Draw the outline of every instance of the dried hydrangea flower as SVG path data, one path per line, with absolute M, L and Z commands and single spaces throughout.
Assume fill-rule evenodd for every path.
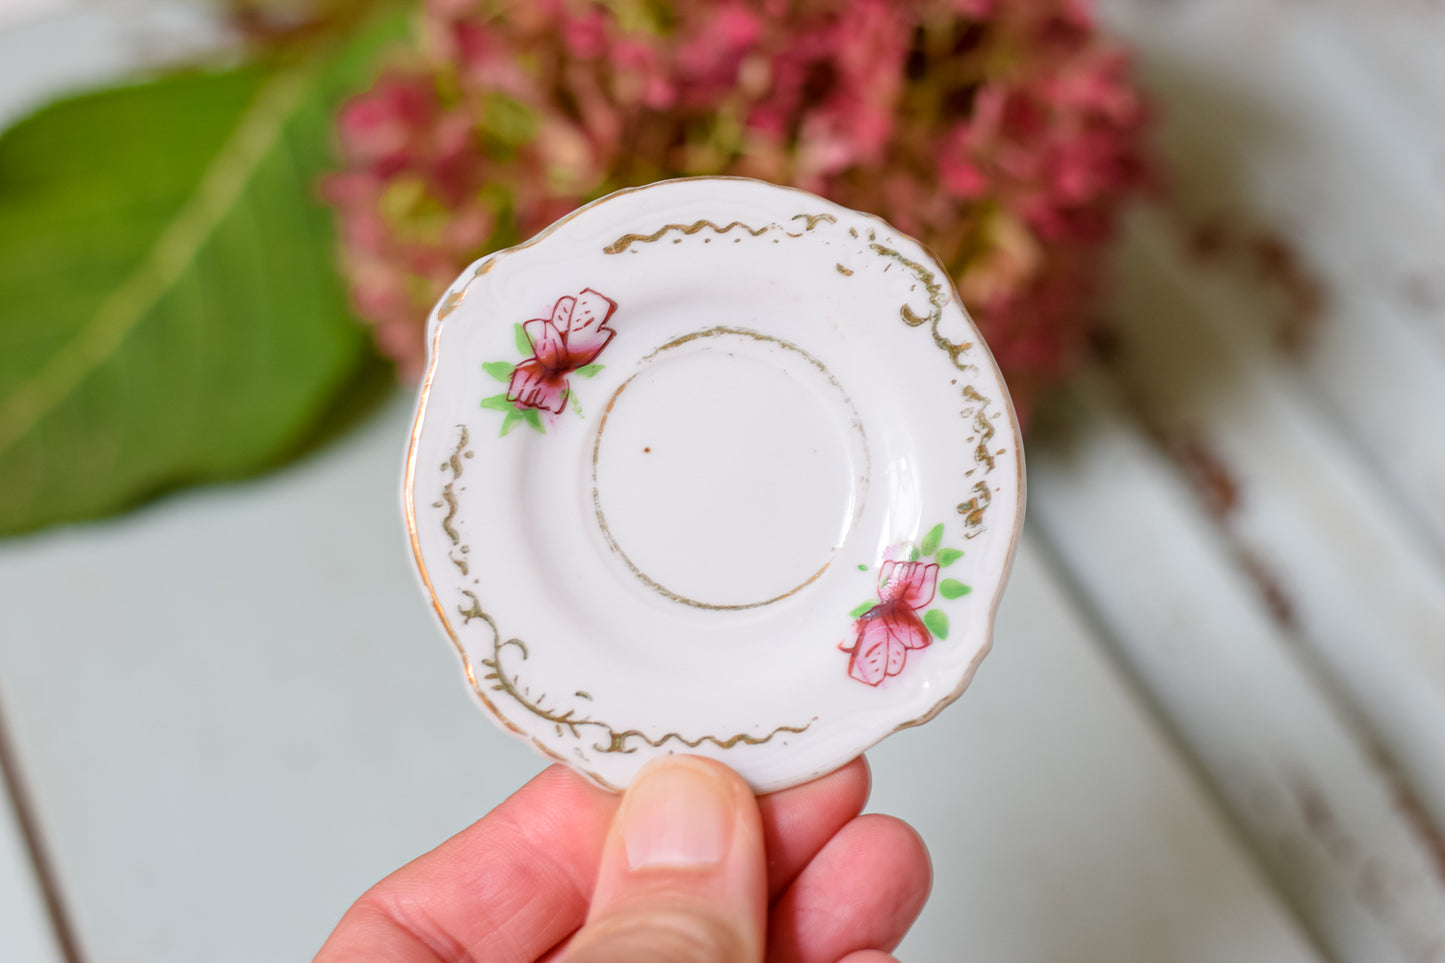
M 936 250 L 991 345 L 1021 408 L 1070 371 L 1091 327 L 1104 248 L 1123 200 L 1147 180 L 1141 142 L 1146 113 L 1121 53 L 1098 36 L 1082 0 L 719 0 L 429 0 L 415 49 L 344 107 L 338 122 L 345 166 L 326 182 L 325 194 L 339 212 L 344 258 L 357 310 L 376 325 L 378 344 L 411 375 L 422 366 L 422 323 L 433 300 L 471 259 L 529 236 L 574 207 L 618 188 L 677 175 L 738 174 L 794 185 L 879 215 Z

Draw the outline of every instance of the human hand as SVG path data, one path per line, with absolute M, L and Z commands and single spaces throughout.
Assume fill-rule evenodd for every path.
M 859 815 L 869 792 L 869 773 L 862 759 L 811 783 L 756 799 L 729 768 L 702 758 L 677 756 L 648 764 L 622 798 L 599 790 L 560 765 L 547 769 L 481 820 L 377 884 L 350 907 L 314 963 L 485 961 L 492 963 L 598 963 L 617 960 L 641 963 L 884 963 L 923 907 L 932 877 L 923 841 L 904 823 L 886 815 Z

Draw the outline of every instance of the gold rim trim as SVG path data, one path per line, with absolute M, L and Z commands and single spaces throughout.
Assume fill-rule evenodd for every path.
M 415 507 L 415 487 L 416 467 L 425 414 L 438 363 L 438 347 L 442 328 L 439 323 L 435 328 L 429 347 L 428 365 L 420 391 L 405 462 L 403 493 L 404 497 L 403 512 L 415 564 L 434 611 L 463 665 L 469 684 L 491 714 L 508 730 L 523 736 L 528 735 L 504 717 L 479 686 L 464 647 L 453 629 L 439 598 L 422 554 Z M 546 749 L 548 757 L 565 762 L 560 755 Z

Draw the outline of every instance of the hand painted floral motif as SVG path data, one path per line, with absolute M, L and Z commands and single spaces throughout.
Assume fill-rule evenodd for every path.
M 516 365 L 505 362 L 490 362 L 483 365 L 483 370 L 498 380 L 507 382 L 507 391 L 484 399 L 481 406 L 507 412 L 500 433 L 504 435 L 523 420 L 540 432 L 546 432 L 539 412 L 563 413 L 570 398 L 579 416 L 581 409 L 567 377 L 572 374 L 591 378 L 604 367 L 593 362 L 617 332 L 606 325 L 616 309 L 616 302 L 588 287 L 576 296 L 563 296 L 556 301 L 549 318 L 534 318 L 516 326 L 517 350 L 532 355 Z
M 889 559 L 883 563 L 879 575 L 876 602 L 871 600 L 853 609 L 855 636 L 851 645 L 839 645 L 840 650 L 851 653 L 848 675 L 868 685 L 877 686 L 889 677 L 898 675 L 904 667 L 908 650 L 925 648 L 936 638 L 947 638 L 949 622 L 941 609 L 926 610 L 937 594 L 950 601 L 969 593 L 970 587 L 950 577 L 939 581 L 940 569 L 950 565 L 963 555 L 959 550 L 940 547 L 944 528 L 940 523 L 928 532 L 921 545 L 907 549 L 906 560 Z
M 926 647 L 932 640 L 930 633 L 915 611 L 924 608 L 932 601 L 939 567 L 934 563 L 888 561 L 882 566 L 878 591 L 880 602 L 868 609 L 856 622 L 857 637 L 850 651 L 849 675 L 862 682 L 876 686 L 889 676 L 899 675 L 904 665 L 907 650 Z

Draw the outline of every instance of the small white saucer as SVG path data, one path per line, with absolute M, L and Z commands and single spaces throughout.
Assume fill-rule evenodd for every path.
M 940 265 L 918 244 L 876 219 L 799 191 L 738 178 L 696 178 L 619 192 L 572 213 L 528 243 L 481 260 L 458 279 L 429 320 L 430 356 L 405 467 L 404 511 L 420 578 L 476 696 L 500 724 L 605 787 L 621 788 L 649 757 L 681 751 L 707 755 L 731 765 L 759 791 L 773 791 L 832 771 L 893 731 L 926 721 L 961 693 L 990 644 L 994 616 L 1022 521 L 1023 483 L 1019 429 L 998 371 Z

